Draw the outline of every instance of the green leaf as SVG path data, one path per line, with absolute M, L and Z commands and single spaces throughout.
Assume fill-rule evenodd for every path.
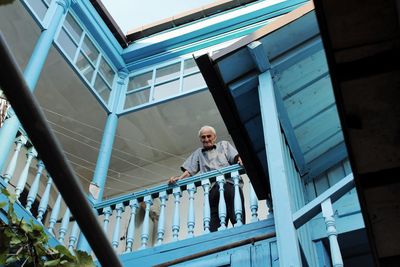
M 0 5 L 3 5 L 10 4 L 15 0 L 0 0 Z
M 58 266 L 60 263 L 60 259 L 56 259 L 54 260 L 46 261 L 44 264 L 44 266 Z
M 5 202 L 0 202 L 0 209 L 6 206 L 8 204 Z
M 25 221 L 22 221 L 20 226 L 22 230 L 26 233 L 31 233 L 33 230 L 32 226 Z
M 69 261 L 74 262 L 75 260 L 75 258 L 70 252 L 67 248 L 61 245 L 59 245 L 54 248 L 57 250 L 58 250 L 58 252 L 64 256 L 63 258 Z
M 14 236 L 11 238 L 10 245 L 17 245 L 23 243 L 23 242 L 19 236 Z
M 6 261 L 6 265 L 20 260 L 19 257 L 15 256 L 10 256 L 12 257 L 8 257 Z
M 5 265 L 8 253 L 7 251 L 1 251 L 0 254 L 0 265 Z
M 2 194 L 6 196 L 7 197 L 11 196 L 10 195 L 9 191 L 5 189 L 1 189 Z
M 88 253 L 83 251 L 75 250 L 75 253 L 78 264 L 78 266 L 90 267 L 94 267 L 95 266 L 93 262 L 92 258 Z

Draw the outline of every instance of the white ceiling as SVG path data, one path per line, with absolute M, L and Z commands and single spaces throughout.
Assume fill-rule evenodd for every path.
M 231 140 L 222 120 L 209 92 L 204 92 L 196 94 L 126 115 L 120 118 L 108 175 L 105 194 L 108 197 L 129 192 L 164 182 L 171 175 L 179 174 L 179 166 L 187 155 L 200 145 L 197 136 L 197 131 L 202 125 L 207 124 L 214 126 L 217 130 L 219 139 Z M 53 46 L 36 88 L 35 93 L 64 149 L 66 154 L 83 183 L 85 189 L 92 178 L 106 117 L 105 112 L 78 77 Z M 13 5 L 0 8 L 0 29 L 5 36 L 21 68 L 25 66 L 32 51 L 40 31 L 36 24 L 17 0 Z

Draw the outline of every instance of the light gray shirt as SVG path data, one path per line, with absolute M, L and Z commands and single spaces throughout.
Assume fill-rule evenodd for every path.
M 212 149 L 208 150 L 201 148 L 194 151 L 186 160 L 181 167 L 182 171 L 187 170 L 192 176 L 199 172 L 204 173 L 209 171 L 218 169 L 237 163 L 237 159 L 238 153 L 236 149 L 227 141 L 219 141 Z M 229 178 L 227 181 L 231 182 Z

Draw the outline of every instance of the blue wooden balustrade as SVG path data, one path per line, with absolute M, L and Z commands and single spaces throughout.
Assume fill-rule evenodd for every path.
M 218 170 L 190 177 L 179 181 L 173 185 L 163 184 L 150 189 L 147 189 L 97 203 L 95 207 L 103 219 L 103 228 L 107 233 L 110 220 L 114 211 L 114 227 L 112 230 L 112 246 L 120 251 L 119 246 L 123 246 L 123 251 L 128 252 L 133 251 L 133 245 L 135 241 L 140 243 L 139 249 L 144 249 L 150 247 L 150 214 L 153 203 L 157 200 L 159 204 L 158 213 L 158 224 L 154 234 L 154 246 L 158 246 L 164 243 L 166 234 L 169 231 L 172 241 L 179 241 L 183 236 L 186 238 L 191 238 L 195 236 L 195 230 L 201 228 L 201 232 L 205 234 L 210 232 L 210 205 L 208 196 L 211 186 L 217 186 L 220 193 L 220 198 L 218 203 L 219 209 L 219 218 L 221 222 L 221 227 L 217 230 L 221 231 L 226 229 L 225 220 L 227 214 L 224 193 L 225 176 L 233 177 L 235 192 L 235 199 L 234 206 L 237 222 L 233 227 L 243 226 L 242 217 L 243 214 L 239 190 L 240 186 L 240 177 L 239 173 L 244 171 L 240 165 L 234 165 Z M 195 199 L 200 187 L 202 195 L 202 210 L 203 226 L 196 225 L 196 217 L 198 210 L 195 205 Z M 256 196 L 254 190 L 250 190 L 251 207 L 248 214 L 252 214 L 252 222 L 258 221 L 257 215 L 258 207 L 258 201 Z M 135 220 L 139 207 L 143 207 L 144 215 L 141 229 L 135 229 Z M 125 207 L 129 208 L 127 229 L 121 229 L 121 217 Z M 166 214 L 168 198 L 173 209 L 172 214 Z M 183 210 L 182 202 L 185 193 L 187 196 L 187 209 Z M 182 223 L 186 219 L 187 227 L 187 232 L 181 233 Z M 120 244 L 119 239 L 126 232 L 125 244 Z M 140 236 L 136 236 L 137 240 L 135 238 L 135 234 L 140 230 Z M 170 224 L 170 229 L 165 228 L 167 223 Z M 187 217 L 183 217 L 182 214 L 187 214 Z
M 50 238 L 50 245 L 57 245 L 62 244 L 72 250 L 77 248 L 77 241 L 79 238 L 79 228 L 77 224 L 73 219 L 70 212 L 57 189 L 54 185 L 52 179 L 46 170 L 44 165 L 34 147 L 32 147 L 29 140 L 21 128 L 20 134 L 15 140 L 15 146 L 13 151 L 11 152 L 10 159 L 4 173 L 0 175 L 0 188 L 8 190 L 16 195 L 18 201 L 15 205 L 15 209 L 18 216 L 27 220 L 31 219 L 42 225 Z M 36 167 L 32 181 L 29 178 L 29 169 Z M 0 202 L 7 202 L 6 197 L 0 193 Z M 0 219 L 6 222 L 6 217 L 0 212 Z M 23 167 L 18 174 L 18 166 Z M 21 153 L 25 153 L 27 157 L 22 157 Z M 17 162 L 22 160 L 24 162 Z
M 245 230 L 238 229 L 243 225 L 242 218 L 242 209 L 239 191 L 239 173 L 244 171 L 240 165 L 233 165 L 221 169 L 190 177 L 179 181 L 173 185 L 165 184 L 103 201 L 94 205 L 100 216 L 103 223 L 103 231 L 112 233 L 110 242 L 115 249 L 126 254 L 134 251 L 134 243 L 138 242 L 139 246 L 135 253 L 142 255 L 140 251 L 151 247 L 150 240 L 150 216 L 151 208 L 155 200 L 159 200 L 159 216 L 156 230 L 153 250 L 161 245 L 184 239 L 189 240 L 178 244 L 194 244 L 208 239 L 192 239 L 195 235 L 195 229 L 201 227 L 203 234 L 208 234 L 210 225 L 210 205 L 208 197 L 211 186 L 217 186 L 221 194 L 218 202 L 221 225 L 217 232 L 230 230 L 229 234 L 234 234 L 236 227 L 238 235 L 243 231 L 252 231 L 261 225 L 266 224 L 270 225 L 273 221 L 261 223 L 258 217 L 258 200 L 250 183 L 249 186 L 248 211 L 251 216 L 250 222 L 257 224 Z M 15 149 L 11 153 L 9 163 L 1 179 L 1 187 L 15 192 L 18 198 L 17 211 L 21 217 L 34 219 L 44 226 L 51 239 L 52 245 L 63 244 L 70 250 L 77 248 L 80 232 L 79 228 L 52 182 L 52 178 L 47 174 L 44 164 L 39 158 L 34 148 L 28 145 L 30 141 L 25 135 L 20 135 L 15 141 Z M 293 214 L 293 222 L 296 230 L 322 212 L 326 226 L 326 234 L 330 245 L 332 266 L 343 266 L 343 262 L 339 247 L 332 203 L 354 188 L 353 177 L 351 173 Z M 237 221 L 233 229 L 228 229 L 225 224 L 226 208 L 223 191 L 226 177 L 233 177 L 235 192 L 234 210 Z M 203 197 L 202 217 L 203 225 L 196 225 L 196 217 L 198 210 L 195 206 L 196 194 L 200 191 Z M 135 221 L 140 208 L 144 208 L 144 216 L 141 229 L 136 229 Z M 36 170 L 32 182 L 28 178 L 28 170 L 32 167 L 36 161 Z M 187 211 L 182 211 L 183 194 L 187 194 Z M 169 198 L 173 207 L 173 214 L 167 214 L 167 202 Z M 123 215 L 124 211 L 128 212 L 126 229 L 123 229 Z M 187 226 L 187 232 L 181 234 L 182 220 L 186 220 Z M 15 174 L 17 165 L 23 166 L 19 175 Z M 168 242 L 165 238 L 169 230 L 172 238 Z M 27 157 L 17 157 L 21 153 L 25 153 Z M 125 240 L 121 243 L 121 237 L 125 232 Z M 187 213 L 187 218 L 181 218 L 183 213 Z M 184 249 L 180 246 L 169 245 L 179 249 Z M 5 197 L 1 195 L 0 201 L 5 201 Z M 169 221 L 171 229 L 165 228 Z M 17 159 L 25 161 L 18 164 Z M 110 221 L 114 222 L 110 230 Z M 37 210 L 33 209 L 35 201 Z M 0 219 L 7 220 L 3 215 Z M 135 233 L 140 233 L 138 238 Z M 27 194 L 21 194 L 26 190 Z M 131 260 L 137 256 L 128 258 Z M 26 195 L 26 199 L 21 198 Z

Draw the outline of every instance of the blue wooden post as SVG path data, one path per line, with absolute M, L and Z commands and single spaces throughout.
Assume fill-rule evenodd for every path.
M 288 200 L 290 199 L 287 174 L 285 163 L 285 158 L 283 150 L 284 144 L 282 143 L 280 123 L 278 117 L 278 113 L 276 103 L 272 77 L 270 71 L 266 71 L 259 75 L 259 97 L 261 112 L 268 165 L 269 176 L 270 180 L 272 198 L 275 206 L 274 211 L 275 225 L 276 229 L 280 266 L 302 266 L 297 234 L 293 223 L 291 206 Z M 267 57 L 263 58 L 259 60 L 267 60 Z
M 251 222 L 257 222 L 258 220 L 258 199 L 255 192 L 253 187 L 250 181 L 249 180 L 249 185 L 250 203 L 251 217 L 252 215 Z
M 24 71 L 24 75 L 27 85 L 33 93 L 39 77 L 42 70 L 58 29 L 63 20 L 64 15 L 67 11 L 71 3 L 71 0 L 58 0 L 56 1 L 52 1 L 51 5 L 56 5 L 52 18 L 49 20 L 48 27 L 42 31 L 36 44 L 32 54 Z M 3 126 L 0 130 L 0 170 L 4 169 L 3 168 L 14 139 L 20 126 L 20 122 L 11 109 L 11 116 L 5 121 Z
M 226 225 L 225 222 L 227 213 L 226 204 L 224 196 L 224 189 L 225 179 L 223 175 L 220 175 L 219 177 L 218 175 L 216 180 L 218 184 L 219 188 L 219 201 L 218 210 L 220 222 L 220 226 L 218 229 L 218 231 L 224 230 L 226 229 Z
M 126 252 L 132 252 L 133 248 L 134 239 L 135 235 L 135 223 L 137 210 L 139 207 L 139 205 L 137 199 L 132 199 L 134 200 L 130 200 L 129 204 L 131 211 L 127 234 L 126 248 Z
M 189 198 L 189 207 L 187 224 L 188 230 L 188 237 L 194 237 L 195 218 L 194 199 L 194 195 L 196 192 L 196 187 L 194 183 L 192 183 L 187 185 L 187 190 Z
M 70 219 L 70 213 L 71 215 L 69 208 L 66 208 L 66 210 L 63 217 L 59 231 L 59 234 L 58 241 L 63 244 L 64 243 L 64 239 L 66 234 L 68 230 L 68 227 Z
M 112 149 L 114 141 L 118 123 L 118 118 L 117 113 L 119 108 L 121 104 L 120 101 L 121 97 L 120 96 L 124 90 L 126 77 L 128 76 L 127 70 L 123 70 L 118 72 L 118 80 L 115 87 L 111 92 L 110 98 L 113 102 L 111 106 L 112 112 L 108 115 L 103 133 L 102 141 L 100 147 L 93 178 L 91 184 L 98 188 L 98 193 L 94 194 L 92 191 L 92 196 L 96 201 L 100 202 L 102 199 L 108 171 L 109 164 L 111 159 Z
M 329 241 L 333 267 L 343 267 L 343 261 L 340 250 L 339 244 L 337 238 L 337 233 L 333 210 L 330 198 L 328 198 L 328 199 L 321 203 L 322 213 L 323 216 L 325 221 L 326 226 L 327 234 Z
M 205 179 L 201 181 L 201 182 L 203 189 L 204 194 L 203 211 L 203 221 L 204 233 L 210 233 L 210 224 L 211 216 L 209 198 L 210 183 L 209 179 Z
M 92 193 L 92 197 L 97 201 L 101 201 L 103 196 L 104 188 L 106 181 L 107 174 L 112 151 L 112 148 L 114 140 L 117 127 L 118 119 L 116 113 L 110 113 L 108 116 L 103 134 L 102 141 L 100 146 L 99 153 L 94 174 L 93 179 L 91 183 L 97 187 L 99 191 L 97 196 Z
M 231 174 L 234 182 L 235 195 L 234 198 L 234 206 L 236 221 L 235 227 L 243 225 L 242 218 L 243 211 L 242 210 L 242 202 L 240 192 L 240 187 L 239 183 L 240 177 L 238 172 L 236 171 Z
M 54 231 L 54 227 L 57 221 L 61 206 L 61 195 L 59 192 L 55 203 L 56 204 L 54 204 L 52 212 L 50 217 L 48 230 L 54 235 L 55 235 Z
M 76 221 L 73 224 L 73 225 L 69 239 L 68 248 L 71 252 L 74 250 L 76 242 L 78 238 L 79 232 L 79 227 Z
M 160 205 L 160 213 L 158 225 L 157 238 L 157 244 L 155 245 L 161 245 L 164 239 L 165 231 L 165 216 L 166 202 L 168 199 L 168 195 L 166 191 L 163 191 L 159 193 Z
M 182 192 L 180 188 L 181 187 L 177 187 L 173 189 L 174 201 L 175 206 L 174 209 L 173 223 L 172 227 L 173 239 L 175 241 L 179 240 L 178 239 L 180 227 L 180 197 L 182 196 Z
M 7 184 L 12 178 L 14 174 L 16 167 L 18 158 L 22 145 L 24 145 L 27 143 L 27 139 L 26 137 L 21 135 L 15 140 L 16 146 L 14 150 L 13 155 L 9 163 L 6 171 L 3 176 L 4 182 Z
M 115 226 L 112 240 L 112 244 L 113 248 L 117 248 L 119 244 L 120 233 L 120 229 L 122 214 L 124 211 L 124 207 L 123 203 L 120 203 L 116 205 L 116 215 Z
M 153 203 L 153 200 L 151 196 L 145 196 L 144 199 L 145 207 L 145 211 L 144 220 L 142 225 L 141 244 L 141 249 L 142 249 L 146 248 L 148 243 L 149 237 L 149 225 L 150 213 L 150 209 Z
M 32 159 L 37 156 L 37 153 L 33 146 L 27 152 L 26 157 L 27 155 L 27 159 L 24 167 L 20 175 L 17 186 L 16 187 L 15 193 L 18 199 L 20 195 L 24 189 L 26 184 L 29 172 L 29 168 L 31 164 Z
M 42 196 L 41 200 L 39 204 L 37 220 L 40 222 L 42 222 L 43 216 L 47 208 L 50 195 L 51 187 L 52 183 L 52 179 L 48 174 L 48 179 L 45 190 Z
M 112 214 L 112 209 L 109 207 L 107 207 L 103 209 L 103 215 L 104 213 L 103 222 L 103 229 L 106 234 L 108 230 L 108 227 L 110 219 L 109 219 Z
M 37 166 L 37 171 L 35 177 L 28 194 L 26 208 L 27 211 L 30 212 L 30 210 L 34 201 L 35 201 L 38 191 L 40 183 L 40 180 L 44 167 L 43 161 L 39 160 Z

